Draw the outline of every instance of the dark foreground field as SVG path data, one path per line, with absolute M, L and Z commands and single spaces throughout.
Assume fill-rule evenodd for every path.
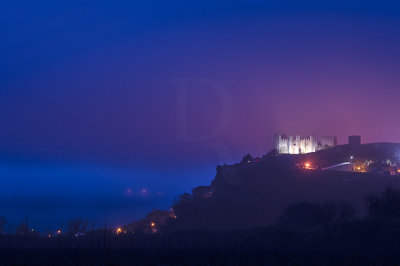
M 220 231 L 204 229 L 180 229 L 165 227 L 158 232 L 138 231 L 134 233 L 96 230 L 80 237 L 70 233 L 49 237 L 32 234 L 9 234 L 0 236 L 0 265 L 203 265 L 400 265 L 400 191 L 389 188 L 380 194 L 370 196 L 365 199 L 368 211 L 365 217 L 359 218 L 354 216 L 354 208 L 346 202 L 332 202 L 314 203 L 300 202 L 287 207 L 275 225 L 262 227 Z
M 215 250 L 203 251 L 149 251 L 127 250 L 110 251 L 96 250 L 77 251 L 69 250 L 0 250 L 0 264 L 3 265 L 400 265 L 400 257 L 399 253 L 389 252 L 374 253 L 361 251 L 348 253 L 331 251 L 329 252 L 311 252 L 313 251 L 293 252 L 247 251 L 243 252 L 235 250 L 229 251 L 221 251 Z

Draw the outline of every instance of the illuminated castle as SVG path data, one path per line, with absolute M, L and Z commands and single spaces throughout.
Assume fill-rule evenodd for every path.
M 287 136 L 283 134 L 274 134 L 274 148 L 281 154 L 301 154 L 314 152 L 325 149 L 333 147 L 337 145 L 337 138 L 333 136 L 316 137 L 314 136 Z

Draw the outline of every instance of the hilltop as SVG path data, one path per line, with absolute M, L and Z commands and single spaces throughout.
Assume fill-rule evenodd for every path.
M 321 168 L 340 163 L 345 162 L 350 160 L 350 157 L 354 157 L 358 161 L 368 160 L 377 161 L 381 162 L 389 160 L 394 162 L 398 162 L 400 158 L 400 143 L 392 143 L 380 142 L 378 143 L 371 143 L 354 146 L 348 144 L 336 146 L 332 148 L 312 153 L 295 156 L 297 159 L 305 161 L 309 160 L 320 166 Z
M 383 175 L 375 172 L 367 173 L 335 171 L 324 171 L 320 168 L 330 165 L 348 161 L 351 155 L 355 160 L 385 161 L 390 160 L 393 164 L 397 163 L 400 144 L 388 143 L 375 143 L 371 144 L 364 144 L 357 147 L 346 145 L 337 146 L 333 148 L 303 155 L 279 155 L 272 151 L 261 158 L 254 158 L 249 155 L 245 156 L 239 164 L 218 166 L 215 178 L 208 186 L 201 186 L 193 189 L 191 194 L 186 193 L 177 198 L 172 207 L 171 211 L 166 211 L 163 215 L 152 213 L 143 221 L 134 223 L 126 227 L 132 229 L 140 224 L 145 227 L 153 220 L 159 221 L 160 225 L 167 223 L 171 228 L 202 229 L 222 230 L 263 226 L 275 223 L 287 206 L 299 202 L 325 202 L 344 201 L 354 206 L 359 217 L 365 214 L 365 207 L 364 200 L 365 196 L 382 192 L 386 187 L 400 188 L 400 176 Z M 303 169 L 298 166 L 307 161 L 318 164 L 318 169 Z

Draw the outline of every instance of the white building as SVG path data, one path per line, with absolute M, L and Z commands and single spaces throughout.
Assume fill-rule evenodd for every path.
M 283 134 L 274 134 L 274 148 L 281 154 L 301 154 L 314 152 L 325 149 L 333 147 L 337 145 L 337 138 L 333 136 L 316 137 L 314 136 L 301 136 L 297 135 L 293 136 L 287 136 Z

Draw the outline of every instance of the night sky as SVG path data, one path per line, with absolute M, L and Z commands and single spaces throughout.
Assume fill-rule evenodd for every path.
M 365 142 L 385 141 L 400 142 L 399 106 L 400 94 L 400 5 L 393 1 L 263 1 L 259 0 L 145 1 L 32 1 L 4 0 L 0 5 L 0 214 L 9 217 L 10 224 L 17 225 L 28 213 L 33 225 L 42 230 L 55 228 L 70 218 L 81 216 L 94 221 L 99 227 L 104 216 L 108 217 L 112 226 L 125 224 L 141 217 L 154 208 L 167 208 L 174 197 L 198 185 L 208 185 L 214 176 L 216 164 L 237 162 L 247 153 L 257 156 L 265 155 L 272 146 L 272 135 L 276 132 L 338 136 L 339 143 L 346 143 L 348 134 L 360 134 Z

